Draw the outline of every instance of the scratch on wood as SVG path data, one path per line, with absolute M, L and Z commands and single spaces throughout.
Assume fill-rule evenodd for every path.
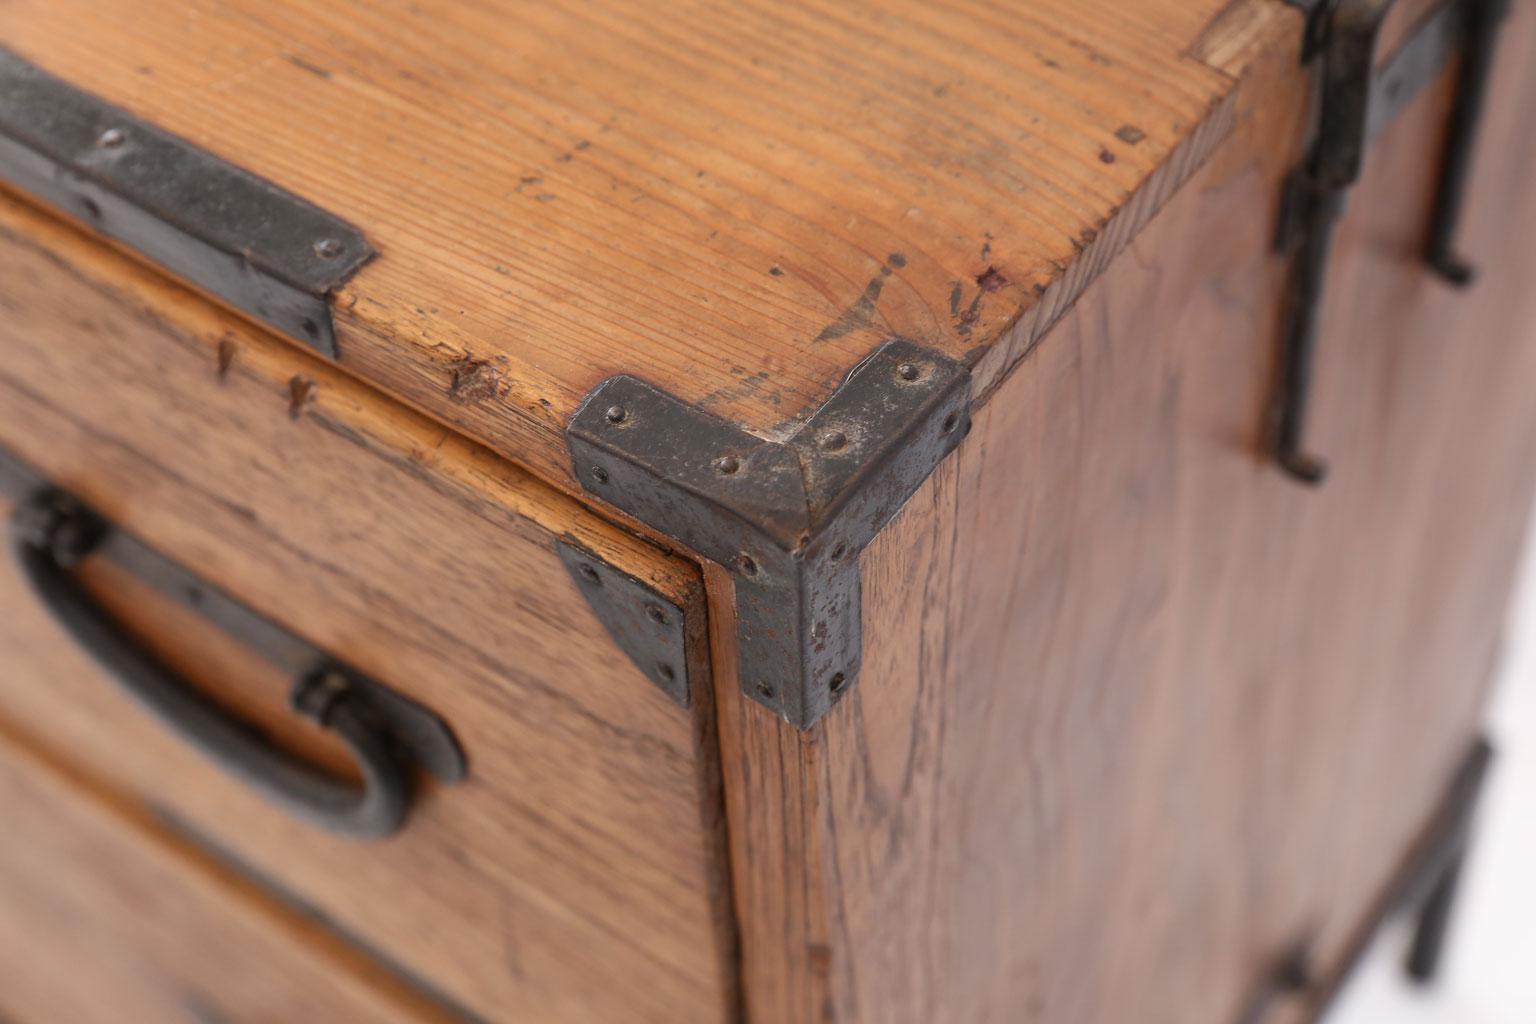
M 299 375 L 294 375 L 289 382 L 289 414 L 291 418 L 297 420 L 302 414 L 305 408 L 313 402 L 317 386 L 315 380 Z
M 510 383 L 505 380 L 502 368 L 495 363 L 465 355 L 452 364 L 452 377 L 448 392 L 450 399 L 463 403 L 479 402 L 499 398 L 510 389 Z M 504 356 L 498 362 L 505 362 Z
M 285 59 L 292 65 L 318 77 L 328 80 L 332 78 L 332 71 L 309 62 L 303 58 L 296 55 L 285 55 Z
M 224 382 L 227 378 L 236 356 L 238 347 L 232 337 L 226 336 L 219 340 L 217 348 L 217 374 L 220 381 Z

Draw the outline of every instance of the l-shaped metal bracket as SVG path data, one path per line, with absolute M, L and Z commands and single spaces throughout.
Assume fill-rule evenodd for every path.
M 358 228 L 279 187 L 54 76 L 0 45 L 0 181 L 67 213 L 161 267 L 326 356 L 337 357 L 330 296 L 375 254 Z
M 631 376 L 613 376 L 594 389 L 568 423 L 567 438 L 577 479 L 588 491 L 733 572 L 741 685 L 747 695 L 800 728 L 810 728 L 852 686 L 861 665 L 859 554 L 970 429 L 970 373 L 964 366 L 917 344 L 899 339 L 885 343 L 852 370 L 844 382 L 792 437 L 783 442 L 763 439 Z

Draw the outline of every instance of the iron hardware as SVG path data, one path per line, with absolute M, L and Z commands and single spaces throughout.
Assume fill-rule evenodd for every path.
M 1413 937 L 1403 968 L 1411 980 L 1422 985 L 1433 980 L 1446 940 L 1459 876 L 1472 841 L 1479 803 L 1493 758 L 1493 749 L 1486 739 L 1477 738 L 1463 758 L 1419 840 L 1373 913 L 1367 928 L 1358 933 L 1342 958 L 1342 966 L 1323 974 L 1317 969 L 1308 940 L 1293 943 L 1261 980 L 1237 1019 L 1242 1024 L 1262 1024 L 1282 1002 L 1306 1007 L 1309 1020 L 1318 1017 L 1344 987 L 1385 922 L 1401 913 L 1413 914 Z
M 15 458 L 0 452 L 0 491 L 17 501 L 10 520 L 12 554 L 23 576 L 53 618 L 124 692 L 230 775 L 252 786 L 279 807 L 334 832 L 362 839 L 391 835 L 404 824 L 411 805 L 411 765 L 416 764 L 448 783 L 465 775 L 464 756 L 447 725 L 429 710 L 319 651 L 303 639 L 264 618 L 114 526 L 66 492 L 50 486 Z M 154 589 L 192 609 L 250 649 L 288 672 L 293 680 L 289 698 L 292 710 L 339 738 L 352 754 L 361 778 L 360 785 L 336 778 L 275 746 L 183 680 L 106 611 L 76 579 L 72 569 L 87 556 L 108 559 Z
M 692 664 L 685 611 L 642 580 L 621 571 L 596 554 L 581 547 L 568 538 L 556 541 L 556 550 L 567 571 L 616 645 L 630 657 L 636 667 L 683 708 L 690 705 L 693 676 L 707 674 L 707 665 Z
M 0 180 L 68 213 L 233 306 L 333 359 L 337 354 L 329 296 L 375 254 L 362 233 L 339 218 L 258 177 L 61 80 L 0 46 Z
M 1378 70 L 1375 57 L 1381 29 L 1396 0 L 1335 0 L 1311 5 L 1302 58 L 1314 66 L 1318 81 L 1316 127 L 1307 157 L 1287 181 L 1276 246 L 1292 258 L 1284 318 L 1278 386 L 1272 412 L 1271 452 L 1278 465 L 1296 480 L 1316 485 L 1326 477 L 1326 463 L 1305 448 L 1305 431 L 1321 307 L 1336 225 L 1359 174 L 1368 145 L 1460 47 L 1465 50 L 1456 103 L 1447 141 L 1426 253 L 1427 262 L 1446 279 L 1461 285 L 1471 280 L 1471 269 L 1451 252 L 1491 65 L 1496 33 L 1508 0 L 1446 0 L 1417 24 L 1404 44 Z
M 742 691 L 800 729 L 809 728 L 852 688 L 861 664 L 860 552 L 970 429 L 970 373 L 963 365 L 912 342 L 898 339 L 884 343 L 864 359 L 795 433 L 783 440 L 765 440 L 631 376 L 609 377 L 589 394 L 566 428 L 576 478 L 586 490 L 733 571 Z
M 1474 268 L 1454 252 L 1454 242 L 1470 171 L 1475 144 L 1484 108 L 1499 28 L 1510 9 L 1510 0 L 1470 0 L 1468 31 L 1434 204 L 1426 256 L 1430 266 L 1449 282 L 1464 287 L 1476 277 Z

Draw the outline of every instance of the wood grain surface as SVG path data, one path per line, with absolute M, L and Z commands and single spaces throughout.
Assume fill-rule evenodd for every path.
M 470 779 L 455 788 L 431 788 L 401 835 L 372 845 L 334 838 L 276 812 L 152 722 L 79 653 L 38 606 L 11 567 L 0 568 L 0 657 L 6 667 L 0 717 L 96 777 L 154 803 L 199 836 L 486 1020 L 724 1020 L 734 1012 L 735 953 L 724 862 L 717 758 L 705 650 L 705 608 L 698 568 L 623 532 L 493 454 L 390 402 L 322 362 L 248 327 L 70 228 L 6 199 L 0 212 L 0 441 L 142 539 L 349 663 L 433 708 L 455 729 L 470 761 Z M 299 750 L 337 762 L 335 748 L 283 710 L 284 680 L 196 622 L 87 563 L 89 582 L 150 642 L 214 695 Z M 554 543 L 566 536 L 658 589 L 683 609 L 693 640 L 694 706 L 680 709 L 613 644 L 557 556 Z
M 1536 305 L 1527 270 L 1536 254 L 1536 197 L 1528 173 L 1536 148 L 1522 116 L 1536 98 L 1536 10 L 1522 5 L 1506 30 L 1462 242 L 1485 276 L 1462 293 L 1429 276 L 1419 261 L 1450 81 L 1421 97 L 1377 144 L 1342 230 L 1324 318 L 1309 442 L 1334 463 L 1327 486 L 1308 490 L 1279 475 L 1261 454 L 1286 267 L 1270 248 L 1280 182 L 1297 157 L 1303 88 L 1290 46 L 1249 34 L 1241 9 L 1203 51 L 1242 75 L 1234 135 L 978 411 L 973 432 L 863 555 L 865 663 L 857 686 L 811 733 L 797 733 L 720 683 L 722 732 L 749 1005 L 762 1021 L 1229 1023 L 1292 944 L 1309 943 L 1322 970 L 1333 969 L 1427 820 L 1474 732 L 1536 473 Z M 729 579 L 709 577 L 715 600 L 728 602 Z
M 450 1019 L 296 912 L 276 906 L 220 866 L 181 845 L 141 809 L 118 802 L 0 726 L 0 801 L 6 824 L 0 831 L 0 959 L 4 962 L 0 1012 L 12 1024 L 117 1024 L 124 1022 L 267 1024 L 300 1019 L 362 1023 L 446 1021 Z
M 1231 76 L 1186 52 L 1228 0 L 1045 0 L 1003 5 L 975 0 L 540 3 L 528 0 L 11 0 L 0 6 L 0 40 L 25 58 L 355 222 L 381 252 L 337 297 L 341 363 L 557 480 L 570 481 L 562 428 L 578 402 L 601 379 L 621 371 L 640 375 L 763 436 L 785 435 L 878 343 L 900 334 L 976 364 L 984 386 L 1004 373 L 1218 142 L 1230 123 Z

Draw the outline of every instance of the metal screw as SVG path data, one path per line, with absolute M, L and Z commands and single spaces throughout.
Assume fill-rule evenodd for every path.
M 765 699 L 772 699 L 774 696 L 774 691 L 770 686 L 764 683 L 759 683 L 756 688 L 759 695 Z
M 103 132 L 98 138 L 96 143 L 98 147 L 110 149 L 119 147 L 126 141 L 127 135 L 121 128 L 112 128 Z
M 745 553 L 741 553 L 737 559 L 737 566 L 746 576 L 756 576 L 759 571 L 758 565 L 752 557 Z
M 732 475 L 738 472 L 741 466 L 739 459 L 734 456 L 727 455 L 716 459 L 713 464 L 714 468 L 720 473 L 724 475 Z
M 652 621 L 660 625 L 665 625 L 668 621 L 666 614 L 660 606 L 654 603 L 646 604 L 646 614 Z
M 609 474 L 602 466 L 594 466 L 591 470 L 591 474 L 594 480 L 600 484 L 606 484 L 609 480 Z
M 830 560 L 835 562 L 843 559 L 847 552 L 847 544 L 840 542 L 831 552 L 829 556 Z
M 847 445 L 847 437 L 845 433 L 839 430 L 831 430 L 822 434 L 818 440 L 820 447 L 827 451 L 839 451 Z
M 316 242 L 313 247 L 313 251 L 322 259 L 333 259 L 339 256 L 342 252 L 343 247 L 338 240 L 331 238 L 325 238 Z
M 675 671 L 671 666 L 664 663 L 658 663 L 657 668 L 657 672 L 665 681 L 670 682 L 674 681 L 676 677 Z
M 829 689 L 831 693 L 836 694 L 840 693 L 846 686 L 848 681 L 845 673 L 839 672 L 833 675 L 829 681 Z
M 623 423 L 627 418 L 627 411 L 624 407 L 617 405 L 613 405 L 607 409 L 605 415 L 608 422 L 615 424 Z
M 951 412 L 945 419 L 942 424 L 942 432 L 947 434 L 953 431 L 957 425 L 959 420 L 959 414 L 956 412 Z
M 578 574 L 585 580 L 590 583 L 600 585 L 601 579 L 594 567 L 586 563 L 581 563 L 578 567 Z
M 915 381 L 920 377 L 921 373 L 919 369 L 915 364 L 907 363 L 902 363 L 897 368 L 897 374 L 900 379 L 910 382 Z

